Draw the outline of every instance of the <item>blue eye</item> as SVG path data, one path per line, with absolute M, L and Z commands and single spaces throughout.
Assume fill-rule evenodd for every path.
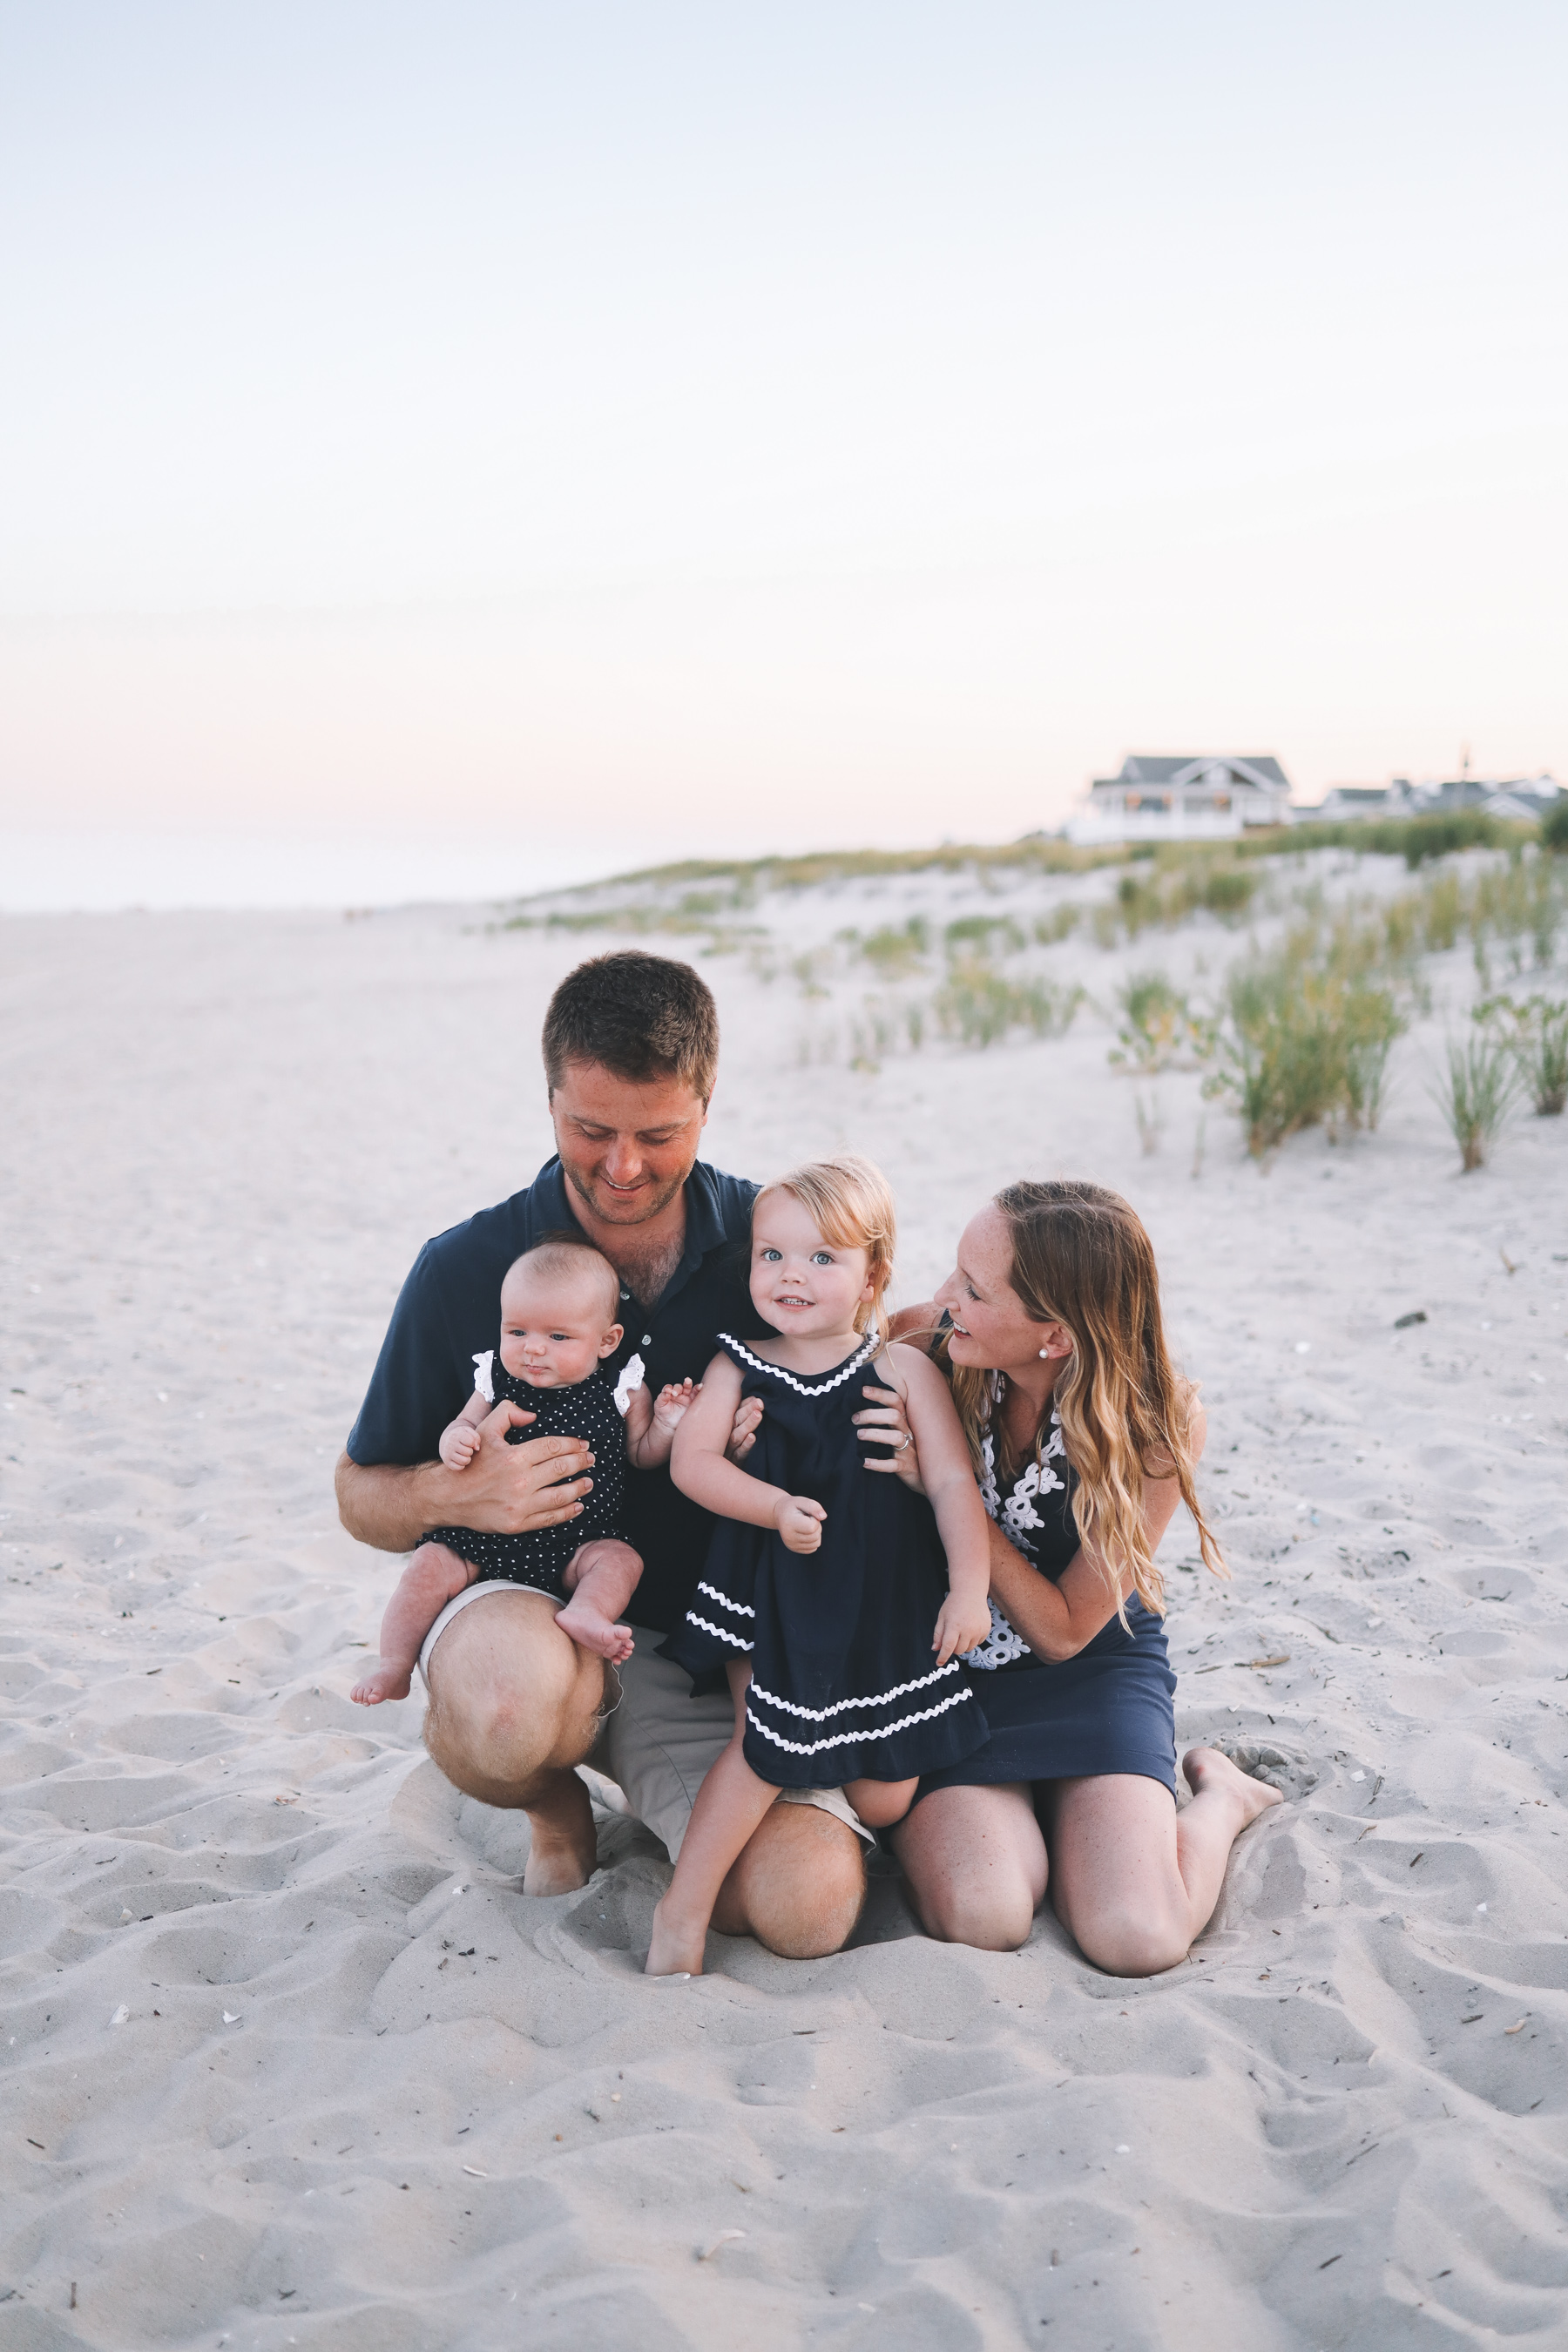
M 777 1250 L 769 1246 L 764 1246 L 760 1253 L 761 1257 L 763 1262 L 782 1262 L 782 1254 Z
M 829 1265 L 833 1263 L 831 1253 L 826 1250 L 820 1250 L 813 1254 L 811 1263 L 820 1265 Z

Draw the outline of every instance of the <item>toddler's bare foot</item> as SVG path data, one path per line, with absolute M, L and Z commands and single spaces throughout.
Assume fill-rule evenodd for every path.
M 634 1639 L 628 1628 L 609 1619 L 577 1594 L 557 1612 L 556 1622 L 574 1642 L 613 1663 L 621 1663 L 634 1653 Z
M 1238 1829 L 1245 1827 L 1267 1810 L 1283 1801 L 1280 1790 L 1244 1772 L 1226 1756 L 1213 1748 L 1198 1747 L 1188 1751 L 1183 1759 L 1183 1771 L 1196 1797 L 1205 1796 L 1226 1801 L 1239 1813 Z
M 408 1696 L 411 1685 L 411 1667 L 382 1663 L 375 1671 L 363 1677 L 353 1686 L 351 1696 L 353 1701 L 369 1706 Z
M 704 1927 L 694 1930 L 689 1924 L 666 1916 L 668 1896 L 655 1906 L 651 1940 L 644 1972 L 650 1976 L 699 1975 L 703 1972 L 706 1936 Z

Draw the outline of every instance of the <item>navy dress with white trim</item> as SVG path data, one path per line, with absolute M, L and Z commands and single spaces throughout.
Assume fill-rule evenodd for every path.
M 945 1556 L 931 1505 L 893 1476 L 871 1474 L 851 1415 L 864 1408 L 863 1388 L 881 1345 L 874 1333 L 835 1371 L 804 1381 L 722 1332 L 719 1342 L 742 1371 L 742 1396 L 761 1396 L 766 1409 L 744 1469 L 763 1482 L 819 1501 L 826 1513 L 820 1549 L 811 1555 L 791 1552 L 774 1529 L 721 1519 L 692 1604 L 660 1652 L 690 1672 L 697 1694 L 717 1687 L 726 1661 L 749 1655 L 753 1672 L 746 1694 L 744 1758 L 762 1780 L 778 1787 L 835 1787 L 853 1779 L 900 1780 L 959 1763 L 989 1736 L 969 1677 L 953 1659 L 939 1668 L 932 1645 L 936 1620 L 948 1589 Z

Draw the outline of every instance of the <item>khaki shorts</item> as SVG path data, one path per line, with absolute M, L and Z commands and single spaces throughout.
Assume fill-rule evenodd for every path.
M 679 1856 L 697 1790 L 731 1737 L 735 1711 L 728 1691 L 694 1698 L 687 1671 L 657 1654 L 662 1633 L 633 1625 L 637 1646 L 634 1657 L 611 1672 L 611 1693 L 618 1676 L 621 1696 L 605 1713 L 587 1763 L 623 1790 L 631 1811 L 664 1843 L 672 1862 Z M 811 1804 L 845 1822 L 868 1848 L 876 1844 L 840 1789 L 782 1789 L 780 1801 Z M 516 1590 L 512 1585 L 489 1580 L 470 1585 L 444 1608 L 432 1625 L 420 1652 L 419 1668 L 428 1688 L 427 1660 L 440 1634 L 463 1606 L 490 1591 Z

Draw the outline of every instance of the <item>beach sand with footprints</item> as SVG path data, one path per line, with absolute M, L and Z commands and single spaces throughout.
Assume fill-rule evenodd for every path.
M 1475 988 L 1467 945 L 1432 958 L 1376 1135 L 1309 1129 L 1260 1165 L 1198 1066 L 1138 1078 L 1112 1066 L 1117 983 L 1162 964 L 1201 989 L 1244 943 L 1215 913 L 1131 940 L 1053 911 L 1109 901 L 1116 874 L 956 871 L 819 880 L 642 933 L 544 922 L 500 929 L 487 911 L 13 919 L 0 929 L 5 1104 L 0 1510 L 4 2012 L 0 2345 L 485 2352 L 491 2347 L 1221 2347 L 1560 2345 L 1568 2332 L 1568 1121 L 1518 1116 L 1484 1169 L 1465 1177 L 1424 1076 Z M 650 1984 L 638 1973 L 666 1857 L 602 1783 L 601 1869 L 583 1892 L 542 1901 L 519 1892 L 526 1823 L 458 1799 L 422 1755 L 417 1699 L 365 1713 L 347 1698 L 399 1568 L 337 1528 L 330 1477 L 400 1281 L 423 1238 L 528 1181 L 551 1150 L 535 1044 L 550 987 L 579 955 L 632 935 L 694 955 L 720 995 L 726 1043 L 708 1156 L 748 1174 L 847 1146 L 876 1156 L 900 1194 L 901 1297 L 929 1296 L 967 1213 L 1016 1175 L 1091 1175 L 1127 1192 L 1153 1233 L 1174 1343 L 1211 1414 L 1203 1480 L 1235 1577 L 1205 1574 L 1184 1518 L 1164 1544 L 1180 1744 L 1217 1740 L 1276 1777 L 1289 1797 L 1239 1842 L 1216 1917 L 1185 1965 L 1147 1983 L 1108 1979 L 1080 1960 L 1047 1910 L 1019 1954 L 943 1948 L 917 1933 L 893 1875 L 879 1875 L 852 1949 L 804 1965 L 716 1936 L 701 1981 Z M 942 934 L 951 922 L 1079 1006 L 966 1051 L 937 1006 Z M 1375 897 L 1406 886 L 1386 859 L 1356 881 Z

